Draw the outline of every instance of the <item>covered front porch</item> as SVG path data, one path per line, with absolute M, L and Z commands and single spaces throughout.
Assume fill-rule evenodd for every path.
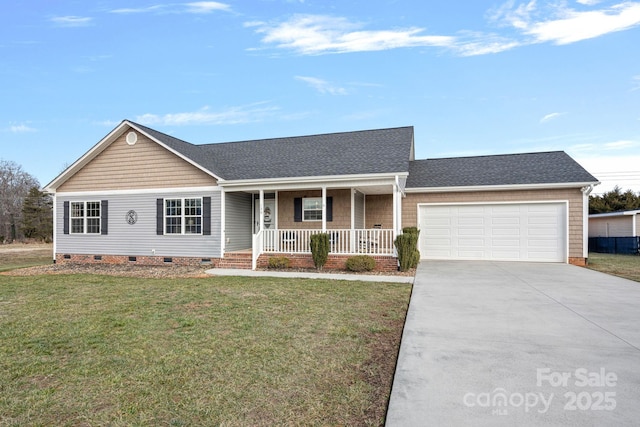
M 330 256 L 338 256 L 342 259 L 346 256 L 364 254 L 379 257 L 395 257 L 394 240 L 400 229 L 402 186 L 396 176 L 391 179 L 361 182 L 356 185 L 299 185 L 283 185 L 278 188 L 267 186 L 260 188 L 225 188 L 224 253 L 252 250 L 252 268 L 255 269 L 261 255 L 273 256 L 277 254 L 299 257 L 306 255 L 311 258 L 310 239 L 313 234 L 328 233 L 330 241 Z

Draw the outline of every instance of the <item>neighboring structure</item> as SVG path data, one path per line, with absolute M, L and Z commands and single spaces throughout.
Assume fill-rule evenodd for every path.
M 637 237 L 640 229 L 640 210 L 632 210 L 630 211 L 624 211 L 589 215 L 589 237 Z
M 636 254 L 640 253 L 640 236 L 638 232 L 640 223 L 640 210 L 633 210 L 629 211 L 624 211 L 589 215 L 589 251 L 603 253 L 626 254 Z
M 414 160 L 413 127 L 407 127 L 226 143 L 195 145 L 126 120 L 45 187 L 54 197 L 54 255 L 56 262 L 109 262 L 199 264 L 253 268 L 266 265 L 268 257 L 284 253 L 297 265 L 310 266 L 309 235 L 324 231 L 330 234 L 332 253 L 327 267 L 341 267 L 348 256 L 365 253 L 375 257 L 380 270 L 396 269 L 393 241 L 405 226 L 419 226 L 421 257 L 432 259 L 477 259 L 585 263 L 587 256 L 587 231 L 588 193 L 599 181 L 563 152 L 553 152 L 422 160 Z

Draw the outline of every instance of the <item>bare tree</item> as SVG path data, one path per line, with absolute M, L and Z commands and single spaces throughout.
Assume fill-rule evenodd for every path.
M 37 179 L 23 170 L 21 166 L 12 161 L 0 160 L 0 242 L 8 240 L 13 241 L 21 237 L 21 226 L 22 208 L 24 200 L 31 188 L 40 186 Z

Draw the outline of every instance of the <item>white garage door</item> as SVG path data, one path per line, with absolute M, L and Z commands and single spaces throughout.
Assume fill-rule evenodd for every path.
M 566 262 L 566 244 L 567 236 L 566 203 L 521 203 L 517 204 L 479 204 L 419 205 L 420 250 L 422 259 L 451 259 L 562 262 Z

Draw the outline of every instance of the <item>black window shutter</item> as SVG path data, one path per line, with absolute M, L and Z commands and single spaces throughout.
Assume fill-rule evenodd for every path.
M 164 214 L 163 216 L 164 200 L 160 198 L 159 198 L 156 203 L 157 207 L 157 227 L 156 231 L 157 235 L 162 235 L 165 233 L 163 232 L 164 226 Z
M 333 198 L 331 197 L 327 197 L 326 200 L 326 211 L 327 221 L 330 222 L 333 220 L 332 210 L 333 206 Z
M 203 235 L 211 235 L 211 197 L 203 197 L 203 220 L 202 231 Z
M 302 222 L 302 198 L 294 198 L 294 222 Z
M 69 234 L 70 218 L 70 206 L 69 201 L 64 201 L 63 204 L 63 233 L 65 234 Z
M 101 234 L 103 235 L 107 235 L 108 233 L 108 200 L 102 200 L 101 203 Z

